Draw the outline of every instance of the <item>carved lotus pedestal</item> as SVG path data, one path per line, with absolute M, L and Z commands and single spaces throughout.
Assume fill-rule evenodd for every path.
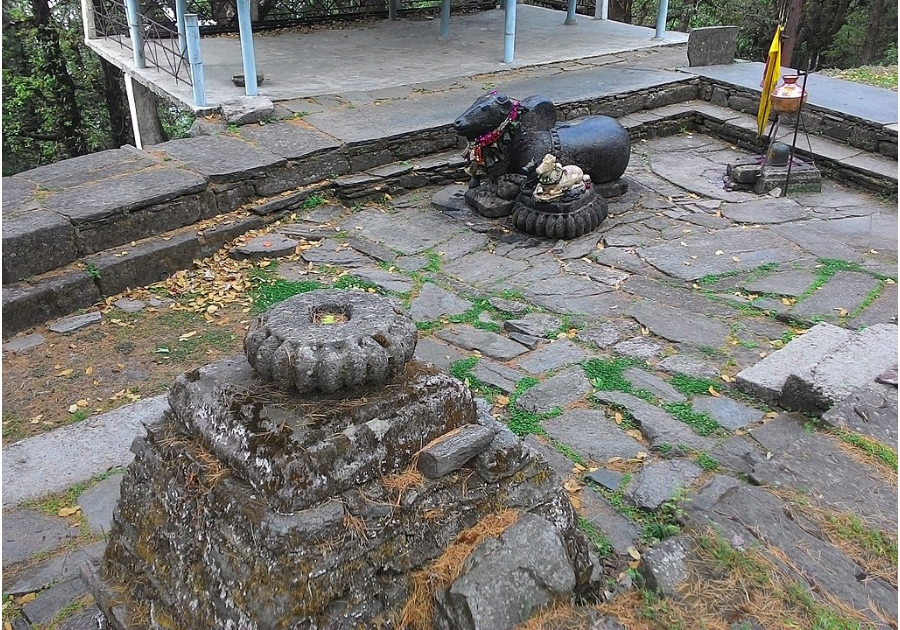
M 516 229 L 531 235 L 562 239 L 572 239 L 592 231 L 598 227 L 607 216 L 608 208 L 606 201 L 590 187 L 573 199 L 550 202 L 544 202 L 534 199 L 531 192 L 525 189 L 518 195 L 513 211 L 512 222 Z
M 320 291 L 289 299 L 258 318 L 245 340 L 246 353 L 179 375 L 169 392 L 169 410 L 132 444 L 135 458 L 125 473 L 105 556 L 99 564 L 84 567 L 93 593 L 114 628 L 233 629 L 247 630 L 432 627 L 503 630 L 527 618 L 539 608 L 587 586 L 592 570 L 587 543 L 576 527 L 576 515 L 558 479 L 545 462 L 484 409 L 478 409 L 467 386 L 429 365 L 409 360 L 415 345 L 415 330 L 407 313 L 388 298 L 357 292 Z M 460 563 L 452 576 L 441 570 L 453 556 Z

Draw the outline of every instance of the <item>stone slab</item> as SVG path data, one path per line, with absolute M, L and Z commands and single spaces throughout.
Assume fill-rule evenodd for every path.
M 308 157 L 327 149 L 339 148 L 340 143 L 334 139 L 318 131 L 310 125 L 298 120 L 291 120 L 279 125 L 250 125 L 239 128 L 240 137 L 250 141 L 256 146 L 287 160 L 296 160 Z
M 557 332 L 561 328 L 563 323 L 562 319 L 556 316 L 544 313 L 530 313 L 519 319 L 506 320 L 503 325 L 505 330 L 512 332 L 516 332 L 537 337 L 546 337 Z
M 793 339 L 783 348 L 767 356 L 761 361 L 743 370 L 736 375 L 736 385 L 742 391 L 772 404 L 777 404 L 780 400 L 785 383 L 790 375 L 801 371 L 810 365 L 814 365 L 848 340 L 853 332 L 823 322 L 815 326 L 802 335 Z
M 591 391 L 591 385 L 580 367 L 575 367 L 564 371 L 529 389 L 517 398 L 516 405 L 521 409 L 535 413 L 545 413 L 557 408 L 563 409 L 569 405 L 582 399 Z
M 646 337 L 634 337 L 617 343 L 613 346 L 613 350 L 619 354 L 641 360 L 648 361 L 658 357 L 665 352 L 665 347 L 653 339 Z
M 408 277 L 399 273 L 392 273 L 379 267 L 363 267 L 354 269 L 353 275 L 376 285 L 389 292 L 404 294 L 412 291 L 414 285 Z
M 468 356 L 460 351 L 454 346 L 436 340 L 432 337 L 426 337 L 418 340 L 413 358 L 435 365 L 444 371 L 448 373 L 451 364 Z
M 512 393 L 515 389 L 518 382 L 526 376 L 524 373 L 486 358 L 481 358 L 472 370 L 471 374 L 485 384 L 499 389 L 506 394 Z
M 120 298 L 112 304 L 119 310 L 125 313 L 135 313 L 144 309 L 148 304 L 140 300 L 125 298 Z
M 78 499 L 78 503 L 92 533 L 97 534 L 105 534 L 109 532 L 112 524 L 113 511 L 119 498 L 122 474 L 118 473 L 109 476 L 84 492 Z
M 697 378 L 703 378 L 714 379 L 720 377 L 720 372 L 717 367 L 707 362 L 685 355 L 674 355 L 665 358 L 656 364 L 655 368 L 673 374 L 683 374 Z
M 725 345 L 730 329 L 721 321 L 649 300 L 643 300 L 628 307 L 626 313 L 648 328 L 653 333 L 671 341 L 699 346 L 718 348 Z
M 489 357 L 503 361 L 510 360 L 528 351 L 526 347 L 499 334 L 465 325 L 458 325 L 440 330 L 435 333 L 436 337 L 466 350 L 477 350 Z
M 590 344 L 604 350 L 618 342 L 621 338 L 622 333 L 612 322 L 603 322 L 579 330 L 575 338 L 579 342 Z
M 523 261 L 513 260 L 486 252 L 474 252 L 455 261 L 452 261 L 445 265 L 444 272 L 474 286 L 492 286 L 526 269 L 529 265 Z
M 733 63 L 735 53 L 738 30 L 737 26 L 712 26 L 708 27 L 691 28 L 689 34 L 687 53 L 690 66 L 702 66 L 728 64 Z
M 738 223 L 759 224 L 775 224 L 796 221 L 806 218 L 809 213 L 807 209 L 792 199 L 784 197 L 765 197 L 758 199 L 741 203 L 729 203 L 723 204 L 720 210 L 721 214 L 727 218 Z
M 173 140 L 154 146 L 152 152 L 163 152 L 187 165 L 191 169 L 207 178 L 213 183 L 222 184 L 245 180 L 264 173 L 284 164 L 286 160 L 264 149 L 257 148 L 237 138 L 225 136 L 206 136 L 202 137 Z
M 804 254 L 796 245 L 764 228 L 749 227 L 720 230 L 712 234 L 689 235 L 682 240 L 638 249 L 638 254 L 648 262 L 667 274 L 685 280 L 696 280 L 707 275 L 719 275 L 730 272 L 748 271 L 767 263 L 782 263 L 800 259 Z M 723 253 L 716 255 L 717 250 Z
M 789 313 L 794 317 L 806 321 L 813 321 L 819 318 L 836 320 L 843 314 L 853 312 L 880 283 L 878 279 L 866 274 L 848 271 L 838 271 L 822 286 L 805 299 L 795 304 Z
M 898 392 L 896 386 L 871 383 L 858 388 L 822 416 L 821 421 L 829 426 L 867 436 L 888 445 L 895 445 L 898 440 Z
M 621 407 L 628 411 L 639 425 L 642 433 L 648 440 L 653 448 L 658 449 L 666 445 L 673 447 L 685 447 L 697 450 L 709 450 L 714 443 L 712 439 L 698 435 L 691 430 L 689 426 L 677 420 L 667 412 L 660 408 L 632 395 L 617 391 L 597 391 L 593 397 L 600 402 Z
M 22 612 L 32 625 L 38 627 L 44 627 L 52 621 L 60 609 L 87 593 L 87 589 L 79 576 L 74 576 L 53 585 L 48 589 L 39 593 L 37 598 L 28 603 L 23 607 Z
M 833 349 L 816 362 L 806 365 L 789 375 L 782 390 L 781 403 L 788 408 L 809 411 L 824 411 L 847 397 L 857 388 L 874 382 L 876 378 L 886 370 L 897 364 L 898 326 L 893 324 L 876 324 L 851 335 L 845 342 Z
M 624 371 L 624 376 L 632 385 L 634 389 L 647 391 L 651 393 L 663 402 L 683 402 L 686 398 L 666 380 L 648 371 L 637 368 L 629 368 Z
M 384 212 L 372 209 L 366 209 L 352 215 L 341 226 L 349 232 L 359 227 L 359 235 L 380 243 L 386 247 L 407 256 L 421 253 L 432 249 L 456 235 L 467 231 L 466 226 L 432 209 L 405 208 L 390 212 Z
M 53 583 L 79 575 L 82 562 L 93 559 L 100 559 L 106 547 L 106 541 L 100 541 L 74 551 L 54 555 L 34 565 L 16 572 L 13 577 L 4 580 L 3 589 L 3 594 L 16 596 L 38 591 Z
M 702 468 L 696 463 L 685 460 L 666 460 L 646 463 L 635 476 L 625 490 L 625 496 L 637 506 L 646 509 L 657 509 L 693 483 L 702 473 Z
M 91 184 L 158 165 L 159 161 L 147 153 L 136 150 L 134 147 L 127 146 L 121 148 L 102 151 L 60 161 L 23 172 L 13 176 L 12 181 L 26 181 L 48 190 L 61 190 L 87 184 Z
M 68 334 L 90 325 L 100 323 L 102 319 L 102 315 L 98 310 L 84 314 L 65 318 L 56 321 L 49 325 L 49 329 L 53 332 L 61 334 Z
M 64 266 L 77 258 L 77 252 L 74 228 L 68 218 L 56 213 L 36 208 L 19 211 L 3 210 L 2 250 L 2 280 L 5 285 Z
M 851 247 L 828 231 L 827 222 L 817 221 L 807 221 L 800 223 L 792 223 L 770 226 L 771 231 L 793 242 L 814 256 L 821 258 L 839 259 L 851 262 L 860 262 L 864 260 L 858 248 Z
M 436 320 L 446 315 L 456 315 L 464 313 L 472 307 L 472 303 L 430 282 L 425 282 L 420 291 L 410 304 L 410 313 L 415 321 L 431 321 Z
M 753 422 L 757 422 L 763 419 L 764 412 L 724 396 L 719 397 L 701 396 L 692 399 L 692 406 L 695 411 L 705 413 L 717 421 L 719 425 L 728 430 L 734 430 L 742 428 Z
M 146 399 L 53 431 L 4 446 L 2 461 L 3 479 L 3 507 L 9 507 L 45 494 L 60 492 L 77 483 L 114 468 L 126 466 L 134 458 L 130 448 L 133 439 L 144 434 L 144 424 L 156 421 L 168 408 L 165 394 Z
M 380 244 L 363 237 L 350 237 L 347 242 L 351 245 L 350 246 L 361 253 L 381 262 L 393 263 L 396 260 L 397 254 L 388 248 Z
M 8 352 L 17 355 L 25 355 L 46 342 L 46 338 L 42 335 L 38 333 L 31 334 L 14 338 L 3 344 L 2 348 L 3 352 Z
M 816 274 L 805 270 L 788 270 L 771 273 L 743 284 L 743 288 L 752 293 L 767 293 L 795 297 L 802 295 L 812 284 L 816 278 Z
M 527 303 L 515 300 L 510 300 L 496 297 L 489 299 L 489 303 L 495 308 L 503 312 L 508 313 L 516 317 L 520 317 L 526 313 L 530 307 Z
M 463 184 L 453 184 L 440 189 L 433 194 L 431 200 L 432 204 L 439 210 L 451 210 L 458 211 L 469 210 L 468 205 L 464 197 L 465 192 L 468 190 L 468 186 Z
M 532 374 L 542 374 L 564 366 L 586 360 L 590 355 L 568 339 L 562 339 L 550 343 L 538 350 L 533 352 L 518 362 L 519 367 Z
M 229 252 L 232 258 L 239 259 L 277 258 L 294 254 L 299 241 L 277 234 L 267 234 L 255 237 L 243 244 L 233 248 Z
M 2 552 L 4 568 L 26 561 L 39 553 L 51 551 L 61 546 L 78 535 L 78 530 L 70 527 L 68 521 L 64 518 L 44 514 L 35 510 L 6 511 L 3 516 L 3 537 Z M 42 495 L 46 492 L 37 491 Z
M 334 240 L 327 239 L 320 242 L 319 246 L 304 250 L 300 256 L 307 262 L 319 265 L 328 265 L 353 268 L 366 266 L 371 264 L 371 259 L 359 253 L 347 244 Z
M 879 296 L 857 316 L 850 320 L 849 324 L 854 328 L 859 328 L 880 323 L 897 323 L 898 317 L 898 285 L 895 283 L 885 283 Z
M 595 410 L 573 409 L 559 416 L 544 421 L 543 426 L 548 435 L 555 440 L 570 447 L 586 460 L 604 464 L 611 458 L 633 459 L 638 453 L 647 451 L 647 447 L 628 435 L 615 424 L 603 411 Z

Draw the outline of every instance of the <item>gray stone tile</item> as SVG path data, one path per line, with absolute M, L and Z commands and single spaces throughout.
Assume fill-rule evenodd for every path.
M 511 359 L 528 351 L 526 347 L 499 334 L 474 328 L 466 325 L 458 325 L 443 329 L 435 333 L 435 337 L 467 350 L 477 350 L 489 357 L 503 361 Z
M 519 396 L 516 403 L 519 408 L 536 413 L 542 413 L 550 411 L 556 408 L 563 408 L 582 399 L 591 391 L 591 386 L 581 367 L 575 367 L 562 372 L 539 384 L 529 389 Z
M 77 536 L 79 530 L 70 528 L 66 519 L 59 517 L 51 517 L 33 510 L 18 510 L 4 513 L 3 518 L 3 536 L 2 553 L 4 567 L 27 560 L 39 553 L 56 549 Z
M 751 423 L 761 421 L 764 416 L 764 412 L 727 397 L 700 396 L 692 399 L 692 406 L 695 411 L 705 413 L 717 421 L 720 426 L 732 431 L 746 426 Z

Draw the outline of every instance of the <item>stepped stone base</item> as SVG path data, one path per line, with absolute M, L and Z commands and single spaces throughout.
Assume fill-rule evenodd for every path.
M 470 550 L 473 558 L 455 581 L 438 584 L 424 601 L 436 628 L 488 628 L 478 616 L 490 609 L 493 629 L 510 628 L 540 607 L 588 584 L 592 570 L 587 543 L 576 527 L 576 515 L 557 477 L 542 458 L 486 413 L 478 413 L 468 388 L 429 365 L 411 362 L 403 375 L 377 390 L 355 393 L 353 397 L 297 396 L 279 392 L 255 375 L 241 356 L 183 375 L 169 397 L 173 410 L 132 445 L 136 458 L 125 474 L 105 557 L 101 563 L 86 568 L 95 597 L 115 628 L 394 628 L 416 585 L 426 584 L 431 564 L 452 543 L 468 540 L 462 532 L 487 519 L 514 512 L 508 532 L 513 542 L 526 537 L 540 548 L 527 550 L 537 563 L 510 551 L 522 545 L 493 540 Z M 492 574 L 520 587 L 496 597 L 477 586 Z M 415 474 L 419 452 L 427 462 L 431 478 Z

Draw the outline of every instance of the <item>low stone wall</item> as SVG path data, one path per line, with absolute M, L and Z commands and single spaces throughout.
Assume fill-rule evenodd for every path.
M 801 129 L 807 133 L 831 139 L 873 153 L 896 159 L 898 155 L 897 147 L 898 141 L 896 129 L 854 117 L 836 114 L 807 104 L 803 108 Z M 760 96 L 758 92 L 722 84 L 701 77 L 696 97 L 718 106 L 755 115 L 758 110 Z

